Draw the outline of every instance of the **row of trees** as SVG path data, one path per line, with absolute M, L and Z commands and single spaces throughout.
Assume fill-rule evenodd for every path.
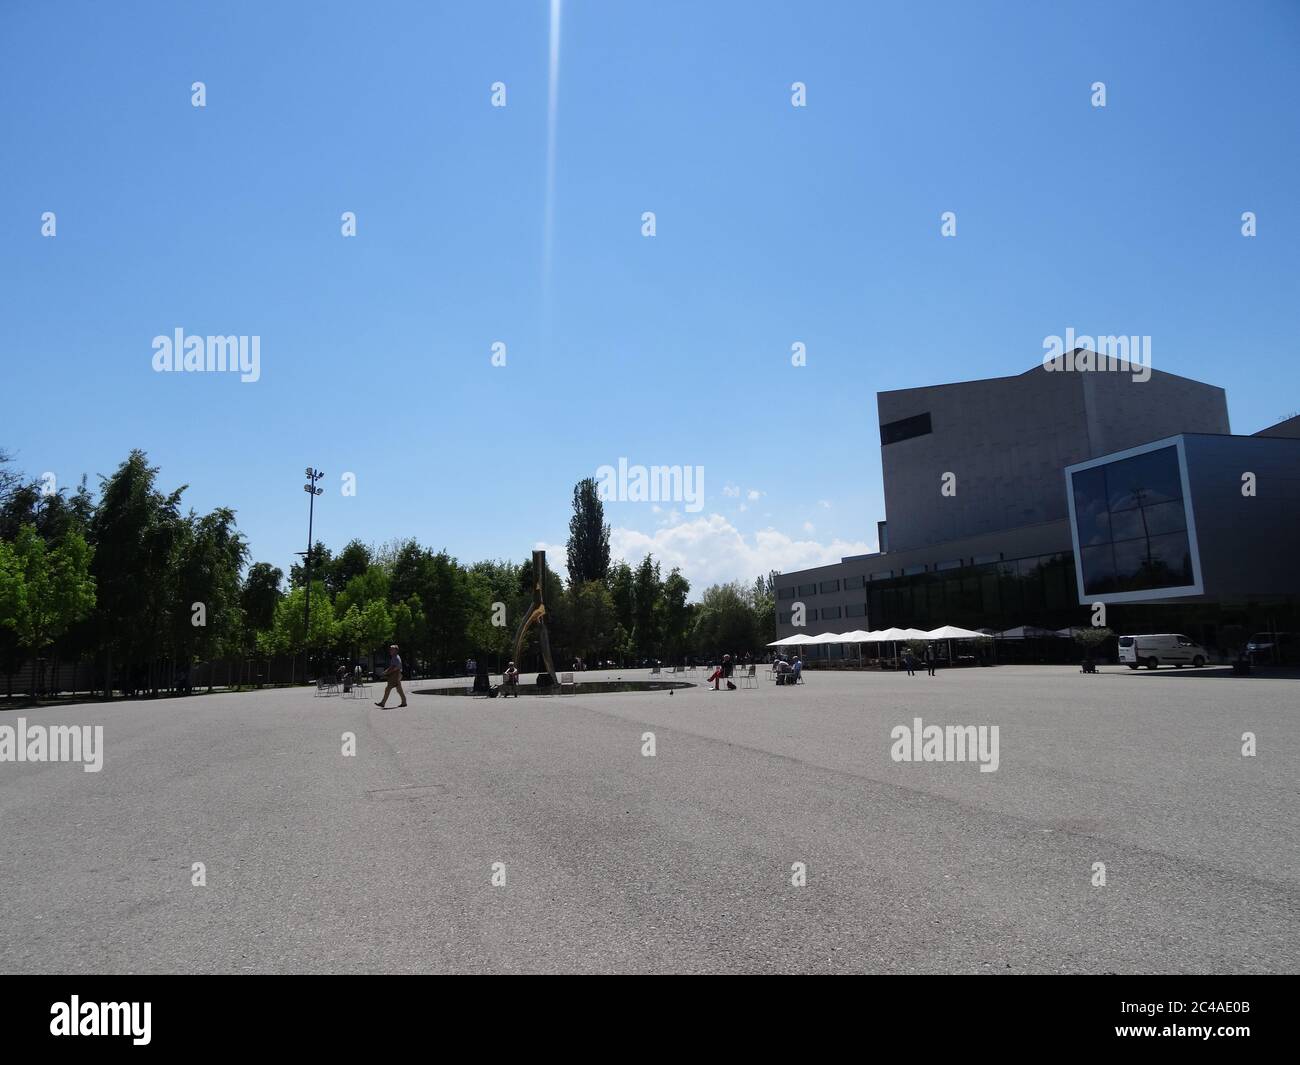
M 167 494 L 157 486 L 157 469 L 135 450 L 92 494 L 84 482 L 72 493 L 23 479 L 0 453 L 0 666 L 9 677 L 28 660 L 92 661 L 106 695 L 187 687 L 192 663 L 222 658 L 246 660 L 311 651 L 314 667 L 327 668 L 335 659 L 361 660 L 396 640 L 408 662 L 429 673 L 453 673 L 470 657 L 508 657 L 515 628 L 532 600 L 532 561 L 482 561 L 469 564 L 405 538 L 375 548 L 354 540 L 335 552 L 320 541 L 311 547 L 309 615 L 307 601 L 308 566 L 295 563 L 287 574 L 268 562 L 249 563 L 249 550 L 229 507 L 202 514 L 181 509 L 185 485 Z M 609 533 L 594 479 L 575 485 L 567 555 L 569 581 L 548 570 L 543 576 L 548 628 L 557 661 L 634 663 L 758 650 L 774 630 L 773 574 L 750 587 L 736 584 L 709 587 L 696 605 L 688 602 L 690 585 L 676 567 L 666 574 L 651 556 L 634 566 L 610 558 Z M 535 656 L 519 666 L 536 668 Z

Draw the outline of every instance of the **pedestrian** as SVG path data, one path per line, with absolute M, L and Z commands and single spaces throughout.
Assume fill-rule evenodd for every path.
M 402 661 L 398 652 L 398 645 L 394 644 L 389 647 L 390 659 L 385 671 L 386 686 L 382 698 L 375 705 L 384 709 L 386 701 L 391 691 L 395 688 L 401 700 L 399 708 L 405 708 L 407 704 L 406 696 L 402 685 Z
M 518 687 L 519 672 L 513 661 L 510 661 L 503 675 L 504 687 L 503 697 L 508 697 L 511 693 L 517 698 L 519 694 Z
M 914 676 L 915 660 L 913 653 L 910 647 L 904 651 L 903 660 L 904 665 L 909 676 Z
M 732 660 L 730 654 L 725 654 L 722 658 L 722 662 L 718 665 L 710 676 L 706 678 L 705 683 L 713 683 L 714 691 L 719 690 L 719 681 L 728 678 L 732 675 Z M 734 685 L 728 679 L 728 688 L 734 690 Z
M 935 676 L 935 653 L 933 644 L 927 644 L 925 655 L 925 661 L 929 676 Z

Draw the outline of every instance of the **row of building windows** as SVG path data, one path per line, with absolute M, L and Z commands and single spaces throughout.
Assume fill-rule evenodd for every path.
M 986 565 L 1002 561 L 1001 555 L 985 555 L 967 559 L 946 560 L 930 565 L 918 564 L 894 570 L 877 571 L 867 574 L 779 588 L 777 594 L 778 599 L 785 600 L 822 594 L 832 594 L 842 591 L 851 591 L 866 587 L 871 583 L 924 574 L 930 572 L 944 572 L 974 566 Z
M 782 588 L 778 590 L 778 598 L 783 600 L 795 598 L 796 594 L 802 596 L 809 596 L 819 594 L 833 594 L 843 590 L 847 591 L 863 588 L 866 583 L 866 578 L 860 574 L 842 579 L 833 579 L 820 582 Z
M 828 621 L 851 618 L 865 618 L 867 611 L 867 606 L 864 602 L 859 604 L 849 604 L 842 607 L 825 607 L 808 609 L 805 614 L 805 623 L 819 620 Z M 778 622 L 783 625 L 790 625 L 792 621 L 792 612 L 778 612 Z
M 1006 628 L 1023 624 L 1039 624 L 1047 618 L 1064 618 L 1050 627 L 1061 627 L 1077 615 L 1079 608 L 1072 553 L 1067 552 L 965 567 L 961 569 L 902 576 L 868 585 L 864 603 L 807 609 L 804 623 L 868 617 L 872 628 L 903 627 L 933 628 L 946 623 L 971 628 L 987 627 Z M 792 611 L 778 613 L 780 624 L 791 625 Z

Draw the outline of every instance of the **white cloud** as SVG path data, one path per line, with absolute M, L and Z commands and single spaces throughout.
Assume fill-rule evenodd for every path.
M 659 561 L 665 574 L 677 565 L 692 584 L 692 599 L 697 599 L 704 588 L 712 584 L 739 580 L 747 584 L 774 569 L 786 572 L 839 562 L 843 556 L 869 553 L 876 548 L 865 541 L 850 542 L 838 540 L 823 544 L 809 539 L 795 540 L 773 528 L 765 528 L 747 537 L 721 515 L 711 514 L 657 529 L 651 534 L 624 527 L 615 527 L 611 533 L 611 555 L 635 565 L 649 552 Z
M 763 494 L 761 491 L 750 489 L 747 494 L 747 499 L 752 502 L 760 499 Z
M 827 500 L 818 500 L 819 505 L 825 509 L 832 509 L 832 503 Z
M 739 497 L 741 493 L 740 487 L 736 485 L 728 484 L 723 486 L 723 495 L 726 497 Z
M 815 525 L 810 521 L 805 521 L 802 526 L 803 531 L 806 533 L 811 534 L 815 532 Z

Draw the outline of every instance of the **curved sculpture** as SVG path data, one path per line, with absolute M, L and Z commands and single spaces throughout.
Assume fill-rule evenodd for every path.
M 538 630 L 539 641 L 547 673 L 545 682 L 539 673 L 538 686 L 544 686 L 555 682 L 555 674 L 545 620 L 546 610 L 543 594 L 543 585 L 546 566 L 544 550 L 533 550 L 534 585 L 532 606 L 521 622 L 515 637 L 513 659 L 517 665 L 521 660 L 522 645 L 529 629 L 536 623 Z

